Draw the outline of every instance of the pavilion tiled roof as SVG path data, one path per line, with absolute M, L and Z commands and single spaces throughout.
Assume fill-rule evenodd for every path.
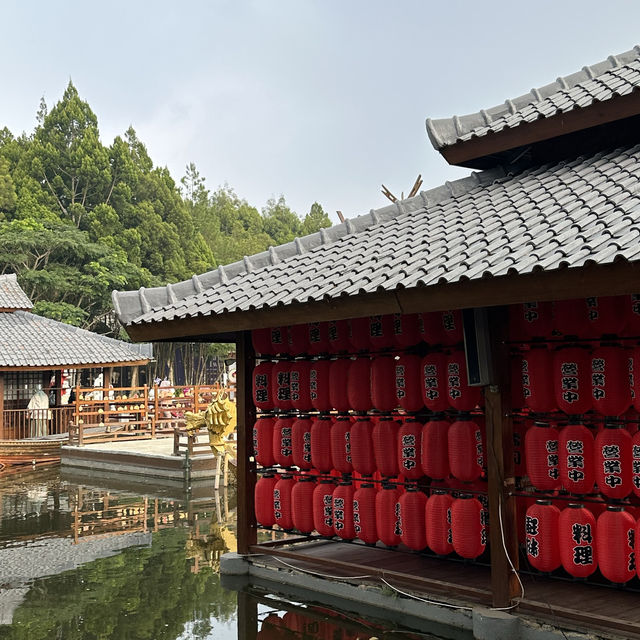
M 147 361 L 149 357 L 145 350 L 140 348 L 147 345 L 135 345 L 101 335 L 24 311 L 0 312 L 0 368 L 21 367 L 41 368 L 63 366 L 101 365 Z
M 18 283 L 16 274 L 5 274 L 0 276 L 0 311 L 21 309 L 22 310 L 28 310 L 33 308 L 33 304 L 22 289 Z
M 640 86 L 640 45 L 631 50 L 589 66 L 573 74 L 559 78 L 554 82 L 491 108 L 467 115 L 441 119 L 427 119 L 426 123 L 428 135 L 435 149 L 440 151 L 448 146 L 535 121 L 589 106 L 597 102 L 605 102 L 615 97 L 629 94 Z
M 640 259 L 640 144 L 566 162 L 529 168 L 513 175 L 497 169 L 480 172 L 361 217 L 356 220 L 263 253 L 197 279 L 157 290 L 149 297 L 148 291 L 114 292 L 114 306 L 124 324 L 143 324 L 335 299 L 346 296 L 501 276 L 584 266 L 590 263 L 605 264 L 621 259 L 632 261 Z

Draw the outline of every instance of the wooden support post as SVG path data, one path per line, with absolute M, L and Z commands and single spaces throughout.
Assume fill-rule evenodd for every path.
M 5 388 L 4 374 L 0 371 L 0 439 L 5 439 L 4 418 L 4 386 Z
M 258 633 L 258 613 L 257 600 L 247 593 L 243 591 L 238 591 L 237 598 L 237 626 L 238 640 L 256 640 Z
M 485 406 L 488 471 L 488 486 L 491 562 L 491 584 L 494 607 L 507 607 L 513 604 L 512 599 L 520 595 L 520 589 L 516 574 L 512 571 L 511 562 L 518 569 L 517 523 L 515 499 L 509 495 L 515 487 L 513 448 L 513 428 L 510 413 L 510 383 L 508 346 L 506 342 L 508 326 L 508 312 L 506 307 L 496 307 L 489 310 L 493 367 L 491 383 L 485 389 Z
M 133 388 L 138 386 L 139 382 L 139 366 L 133 366 L 131 372 L 131 377 L 130 386 Z
M 62 370 L 55 370 L 55 379 L 54 383 L 55 393 L 55 406 L 60 407 L 62 403 Z
M 237 334 L 236 346 L 237 360 L 237 455 L 238 493 L 237 520 L 238 542 L 237 549 L 239 554 L 248 554 L 250 546 L 257 542 L 257 530 L 254 506 L 254 490 L 256 481 L 255 466 L 252 448 L 252 430 L 256 414 L 252 396 L 252 375 L 255 364 L 255 354 L 251 340 L 251 335 L 248 330 Z

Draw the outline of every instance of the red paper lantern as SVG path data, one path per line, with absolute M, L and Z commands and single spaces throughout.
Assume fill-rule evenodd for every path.
M 313 407 L 311 397 L 310 373 L 312 368 L 312 362 L 304 360 L 298 360 L 291 363 L 290 370 L 290 394 L 292 407 L 297 410 L 306 411 L 310 411 Z
M 421 461 L 421 448 L 422 424 L 413 419 L 409 419 L 403 423 L 398 432 L 397 448 L 398 464 L 398 468 L 403 475 L 409 480 L 417 480 L 423 476 Z
M 554 394 L 553 378 L 550 374 L 553 364 L 553 353 L 544 346 L 540 346 L 524 352 L 521 359 L 521 385 L 525 406 L 537 413 L 553 412 L 557 407 Z
M 453 499 L 451 495 L 441 490 L 435 490 L 429 498 L 426 504 L 425 520 L 426 530 L 426 542 L 428 547 L 435 553 L 442 556 L 447 555 L 453 551 L 451 525 L 451 511 L 453 503 Z
M 472 482 L 480 478 L 484 465 L 484 450 L 482 430 L 476 422 L 468 419 L 463 419 L 450 424 L 447 435 L 448 462 L 451 473 L 455 478 L 465 482 Z
M 565 490 L 573 494 L 587 494 L 593 491 L 595 477 L 593 464 L 595 445 L 594 438 L 588 428 L 580 424 L 570 424 L 560 430 L 558 443 L 559 465 L 560 480 Z
M 355 411 L 361 412 L 365 412 L 372 408 L 371 389 L 371 361 L 365 357 L 360 357 L 350 361 L 348 376 L 347 392 L 350 408 Z
M 351 361 L 347 359 L 339 359 L 331 362 L 329 373 L 329 392 L 330 402 L 333 408 L 340 412 L 345 412 L 349 411 L 351 407 L 348 394 L 349 372 Z
M 271 353 L 284 355 L 289 353 L 289 343 L 288 328 L 285 326 L 281 327 L 274 327 L 270 328 Z
M 395 359 L 390 356 L 376 356 L 371 361 L 371 402 L 373 407 L 381 412 L 391 412 L 399 405 L 396 396 Z
M 394 373 L 393 384 L 395 388 L 395 406 L 399 405 L 403 409 L 408 412 L 413 412 L 421 410 L 424 405 L 421 392 L 421 360 L 419 356 L 415 355 L 401 355 L 394 363 Z
M 586 335 L 589 337 L 600 337 L 606 335 L 618 335 L 624 327 L 626 321 L 624 296 L 606 296 L 602 297 L 594 297 L 586 298 L 585 302 L 587 309 L 587 324 Z
M 525 459 L 527 475 L 535 488 L 541 491 L 554 491 L 560 487 L 559 460 L 559 434 L 556 428 L 544 423 L 536 423 L 528 429 L 525 435 Z
M 423 473 L 427 476 L 434 479 L 443 479 L 448 477 L 450 473 L 448 454 L 448 432 L 450 424 L 444 420 L 433 420 L 426 423 L 422 429 L 421 448 L 421 461 Z
M 401 540 L 408 548 L 417 551 L 423 550 L 427 545 L 425 527 L 425 516 L 427 499 L 425 495 L 415 487 L 410 486 L 405 493 L 401 495 L 398 501 L 400 509 L 400 516 L 402 520 L 402 529 Z
M 394 330 L 394 323 L 392 315 L 377 315 L 368 317 L 369 342 L 373 350 L 379 350 L 388 349 L 393 346 L 395 341 Z
M 330 348 L 328 329 L 328 322 L 314 322 L 307 325 L 308 333 L 309 352 L 314 355 L 324 354 L 329 352 Z
M 333 521 L 333 493 L 336 487 L 333 481 L 325 479 L 319 482 L 314 489 L 312 500 L 314 528 L 321 536 L 330 537 L 334 536 Z
M 269 467 L 275 465 L 275 460 L 273 454 L 273 432 L 275 421 L 274 417 L 268 417 L 264 416 L 258 418 L 255 423 L 253 429 L 253 442 L 254 456 L 258 464 L 264 467 Z
M 526 473 L 526 469 L 524 459 L 524 441 L 526 428 L 523 420 L 513 419 L 513 445 L 514 467 L 515 477 L 523 477 Z
M 393 477 L 397 475 L 399 470 L 398 463 L 398 439 L 399 425 L 396 421 L 389 417 L 383 417 L 375 423 L 372 435 L 375 461 L 378 470 L 383 477 Z
M 393 339 L 395 346 L 404 349 L 418 344 L 422 341 L 423 335 L 423 329 L 422 320 L 419 314 L 394 314 L 392 319 L 393 327 Z
M 525 399 L 523 386 L 524 374 L 529 372 L 523 371 L 523 360 L 521 354 L 513 354 L 510 359 L 510 370 L 511 378 L 510 382 L 511 398 L 511 405 L 513 409 L 522 409 L 525 405 Z M 548 385 L 551 387 L 551 397 L 553 397 L 553 390 L 552 385 Z M 530 379 L 527 379 L 527 383 L 530 384 Z
M 350 347 L 350 326 L 347 320 L 328 321 L 328 338 L 329 352 L 333 354 L 348 352 Z
M 624 296 L 623 301 L 625 321 L 625 325 L 623 331 L 626 336 L 640 336 L 640 294 L 633 294 L 630 296 Z
M 256 407 L 264 411 L 273 410 L 275 406 L 272 388 L 272 381 L 274 364 L 270 362 L 262 362 L 255 367 L 252 375 L 253 401 Z
M 468 385 L 468 380 L 465 354 L 463 350 L 459 350 L 451 352 L 447 359 L 447 378 L 448 400 L 450 407 L 459 411 L 468 411 L 473 409 L 482 403 L 482 388 L 478 386 L 473 387 Z
M 368 418 L 360 418 L 351 426 L 351 453 L 353 469 L 364 476 L 372 476 L 377 469 L 373 442 L 374 424 Z
M 333 494 L 333 508 L 334 530 L 335 534 L 341 538 L 347 540 L 351 540 L 356 537 L 353 518 L 353 497 L 355 492 L 352 483 L 348 482 L 341 482 L 335 490 Z
M 421 360 L 421 371 L 422 385 L 421 387 L 423 403 L 429 410 L 437 412 L 445 410 L 449 408 L 449 404 L 447 392 L 447 359 L 445 354 L 440 352 L 435 352 L 427 355 Z
M 529 562 L 533 567 L 542 572 L 549 573 L 557 569 L 561 565 L 560 552 L 557 540 L 560 510 L 548 500 L 538 500 L 527 509 L 525 522 L 527 557 Z
M 468 494 L 462 494 L 454 500 L 451 509 L 452 546 L 456 553 L 463 558 L 473 559 L 483 554 L 486 547 L 487 537 L 486 529 L 487 519 L 486 513 L 480 501 Z
M 384 544 L 389 547 L 397 546 L 401 542 L 402 524 L 398 502 L 400 497 L 400 491 L 392 485 L 388 484 L 383 484 L 382 489 L 376 493 L 376 527 L 379 539 Z
M 288 344 L 289 345 L 288 352 L 294 356 L 298 356 L 309 353 L 308 325 L 303 324 L 297 325 L 289 326 L 287 330 Z
M 426 313 L 422 314 L 424 330 L 424 338 L 427 343 L 431 345 L 437 344 L 450 345 L 458 344 L 463 341 L 463 319 L 461 310 L 455 310 L 451 311 L 447 311 Z
M 367 317 L 349 319 L 349 334 L 350 350 L 356 352 L 369 351 L 371 347 L 369 339 L 369 318 Z
M 330 417 L 321 415 L 312 419 L 311 436 L 311 454 L 313 467 L 322 473 L 328 472 L 332 469 L 333 465 L 331 453 L 331 429 L 333 421 Z
M 509 306 L 510 318 L 510 328 L 513 339 L 520 340 L 526 340 L 550 337 L 553 329 L 553 306 L 551 302 L 529 302 L 521 304 L 513 305 Z
M 293 465 L 293 449 L 292 430 L 294 419 L 290 417 L 284 417 L 276 419 L 273 429 L 273 454 L 276 464 L 285 467 L 289 467 Z
M 274 506 L 273 491 L 277 482 L 276 474 L 265 474 L 257 481 L 254 491 L 254 497 L 256 520 L 261 526 L 270 527 L 275 524 Z
M 619 346 L 601 346 L 593 351 L 591 355 L 591 386 L 593 402 L 593 408 L 602 415 L 615 417 L 620 415 L 628 409 L 631 403 L 631 397 L 629 379 L 629 359 L 626 350 Z
M 292 426 L 292 456 L 293 464 L 303 470 L 309 470 L 313 468 L 312 461 L 311 433 L 313 422 L 308 416 L 301 416 L 294 420 Z
M 619 499 L 624 498 L 633 491 L 632 468 L 633 457 L 632 448 L 632 437 L 625 429 L 618 425 L 605 425 L 604 429 L 597 434 L 595 441 L 595 479 L 601 493 L 607 497 Z
M 632 479 L 633 491 L 636 496 L 640 496 L 640 431 L 637 431 L 632 437 Z
M 272 377 L 272 394 L 274 399 L 275 407 L 283 411 L 291 410 L 293 407 L 291 399 L 290 374 L 291 363 L 284 361 L 280 361 L 273 366 Z
M 271 331 L 268 327 L 263 329 L 256 329 L 251 331 L 252 342 L 253 348 L 256 354 L 265 355 L 273 355 L 271 344 Z
M 291 496 L 293 488 L 296 483 L 291 475 L 287 474 L 281 476 L 274 487 L 273 494 L 273 503 L 275 523 L 284 530 L 291 530 L 293 527 L 292 510 L 292 498 Z
M 554 302 L 554 329 L 565 336 L 580 337 L 586 337 L 588 330 L 588 310 L 585 298 L 581 298 Z
M 355 533 L 358 538 L 367 544 L 374 546 L 378 539 L 376 523 L 376 497 L 377 493 L 372 483 L 363 483 L 355 492 L 353 498 L 353 516 Z
M 309 373 L 309 379 L 310 399 L 312 407 L 321 412 L 329 412 L 333 407 L 330 395 L 330 374 L 331 362 L 327 360 L 312 361 Z
M 592 408 L 591 382 L 591 364 L 588 350 L 578 347 L 559 348 L 554 354 L 553 365 L 553 381 L 557 406 L 563 412 L 573 415 L 584 414 Z
M 310 533 L 315 529 L 313 513 L 313 496 L 316 486 L 313 478 L 302 476 L 292 489 L 292 512 L 293 528 L 303 533 Z
M 558 543 L 562 565 L 569 574 L 575 577 L 584 578 L 592 574 L 597 569 L 597 557 L 595 544 L 596 520 L 592 513 L 579 504 L 570 504 L 561 511 L 558 521 Z
M 333 463 L 333 468 L 343 474 L 350 474 L 353 470 L 351 451 L 351 420 L 346 416 L 338 416 L 331 428 L 331 456 Z
M 635 535 L 636 521 L 623 507 L 615 506 L 610 506 L 597 518 L 596 529 L 596 547 L 599 569 L 603 576 L 608 580 L 615 583 L 624 584 L 636 575 L 635 556 Z

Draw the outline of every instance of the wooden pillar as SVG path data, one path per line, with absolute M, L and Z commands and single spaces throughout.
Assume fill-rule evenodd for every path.
M 4 381 L 4 373 L 0 371 L 0 439 L 4 439 L 5 436 L 4 431 L 4 390 L 5 386 Z
M 238 332 L 236 342 L 237 364 L 237 465 L 238 487 L 237 521 L 238 541 L 237 549 L 239 554 L 247 554 L 251 545 L 257 542 L 257 530 L 254 506 L 254 491 L 256 480 L 256 464 L 253 458 L 252 441 L 252 430 L 256 414 L 252 396 L 252 375 L 255 364 L 255 355 L 249 331 Z
M 137 387 L 139 383 L 139 366 L 133 366 L 131 372 L 131 379 L 130 386 L 133 387 Z
M 56 370 L 55 373 L 54 383 L 55 393 L 55 406 L 60 407 L 62 403 L 62 370 Z
M 256 640 L 258 633 L 258 615 L 257 600 L 244 591 L 238 591 L 237 598 L 237 626 L 238 640 Z
M 520 595 L 519 583 L 509 561 L 518 569 L 517 521 L 515 499 L 509 495 L 515 487 L 513 448 L 513 427 L 511 419 L 509 357 L 507 340 L 508 322 L 508 311 L 506 307 L 489 308 L 489 325 L 491 329 L 491 338 L 493 369 L 491 382 L 485 389 L 485 412 L 487 436 L 488 486 L 491 559 L 491 584 L 494 607 L 507 607 L 513 604 L 512 599 Z

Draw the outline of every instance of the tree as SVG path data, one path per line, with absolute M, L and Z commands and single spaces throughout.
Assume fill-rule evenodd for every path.
M 331 226 L 331 222 L 327 214 L 318 202 L 314 202 L 311 206 L 309 213 L 305 217 L 302 224 L 303 232 L 305 235 L 317 232 L 322 228 L 327 228 Z
M 278 199 L 270 198 L 262 211 L 264 219 L 264 228 L 266 233 L 272 238 L 275 245 L 279 245 L 291 241 L 296 237 L 302 235 L 302 224 L 298 216 L 287 206 L 284 196 L 281 195 Z

